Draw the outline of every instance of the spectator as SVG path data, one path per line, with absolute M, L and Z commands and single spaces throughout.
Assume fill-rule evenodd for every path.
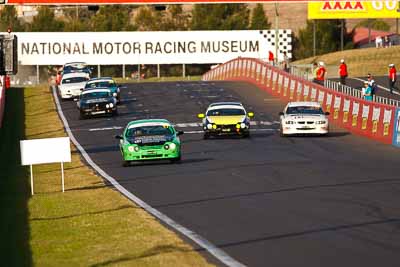
M 377 90 L 377 85 L 372 76 L 369 72 L 367 76 L 367 81 L 372 90 L 371 92 L 373 97 L 376 94 Z
M 288 55 L 287 57 L 287 52 L 285 52 L 287 51 L 283 52 L 283 68 L 285 72 L 289 72 L 289 60 L 290 62 Z
M 387 48 L 391 46 L 390 38 L 386 35 L 384 38 L 384 47 Z
M 382 47 L 382 38 L 379 36 L 377 36 L 375 40 L 376 48 L 378 48 Z
M 372 93 L 372 89 L 369 85 L 368 81 L 365 81 L 364 84 L 364 99 L 368 101 L 372 101 L 373 100 Z
M 338 72 L 340 77 L 340 83 L 343 85 L 347 84 L 346 83 L 346 79 L 348 75 L 347 69 L 347 65 L 345 63 L 344 59 L 341 59 L 340 62 L 339 68 Z
M 272 51 L 269 51 L 268 59 L 269 63 L 269 64 L 273 66 L 274 64 L 274 55 Z
M 393 90 L 398 89 L 395 86 L 397 77 L 395 65 L 393 64 L 389 64 L 388 78 L 389 82 L 390 93 L 393 94 Z
M 327 72 L 324 66 L 325 65 L 323 61 L 319 62 L 319 66 L 316 74 L 316 82 L 321 85 L 323 86 L 324 84 L 325 77 Z
M 317 79 L 316 79 L 317 77 L 318 65 L 315 61 L 313 64 L 312 70 L 313 76 L 313 82 L 316 83 L 317 83 Z

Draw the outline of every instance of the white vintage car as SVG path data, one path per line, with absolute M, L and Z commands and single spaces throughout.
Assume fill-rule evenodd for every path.
M 329 122 L 327 117 L 329 114 L 329 112 L 324 112 L 319 102 L 289 102 L 285 108 L 284 111 L 279 113 L 280 117 L 280 132 L 281 136 L 284 136 L 300 134 L 320 135 L 324 135 L 328 134 L 329 130 Z
M 81 72 L 75 72 L 71 73 L 65 74 L 62 77 L 60 84 L 58 86 L 59 93 L 62 99 L 68 99 L 73 98 L 79 96 L 81 92 L 85 86 L 87 81 L 89 80 L 89 75 L 88 77 L 87 73 Z

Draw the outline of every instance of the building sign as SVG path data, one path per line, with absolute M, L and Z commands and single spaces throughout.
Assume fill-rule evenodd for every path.
M 15 33 L 18 37 L 18 52 L 19 60 L 22 65 L 61 65 L 67 62 L 82 61 L 92 65 L 103 64 L 109 65 L 118 64 L 183 64 L 222 63 L 237 57 L 266 58 L 269 51 L 275 51 L 275 31 L 267 30 L 263 31 L 254 30 L 250 31 L 192 31 L 158 32 L 83 32 Z M 280 45 L 278 49 L 282 52 L 277 56 L 282 58 L 285 50 L 291 57 L 291 30 L 279 30 Z
M 308 19 L 338 19 L 373 18 L 400 18 L 399 5 L 398 1 L 390 0 L 378 0 L 374 1 L 336 1 L 314 2 L 308 2 Z

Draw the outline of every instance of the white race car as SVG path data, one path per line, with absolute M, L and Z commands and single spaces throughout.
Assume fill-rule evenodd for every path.
M 68 99 L 73 98 L 79 96 L 84 87 L 85 87 L 86 83 L 89 79 L 87 73 L 81 72 L 75 72 L 71 73 L 65 74 L 62 77 L 60 84 L 58 86 L 59 93 L 62 99 Z
M 319 102 L 289 102 L 285 108 L 284 111 L 279 113 L 280 117 L 280 132 L 281 136 L 301 134 L 324 135 L 328 134 L 329 130 L 329 122 L 327 117 L 329 114 L 329 112 L 324 112 Z

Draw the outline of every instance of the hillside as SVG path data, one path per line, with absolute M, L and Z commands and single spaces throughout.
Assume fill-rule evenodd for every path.
M 375 75 L 387 75 L 388 64 L 393 63 L 399 70 L 400 62 L 400 45 L 388 48 L 377 48 L 357 49 L 341 51 L 301 60 L 295 61 L 291 64 L 297 65 L 308 64 L 315 62 L 323 61 L 328 67 L 328 73 L 329 77 L 334 77 L 337 73 L 337 69 L 341 59 L 344 58 L 348 67 L 349 76 L 356 77 L 364 76 L 368 73 Z

